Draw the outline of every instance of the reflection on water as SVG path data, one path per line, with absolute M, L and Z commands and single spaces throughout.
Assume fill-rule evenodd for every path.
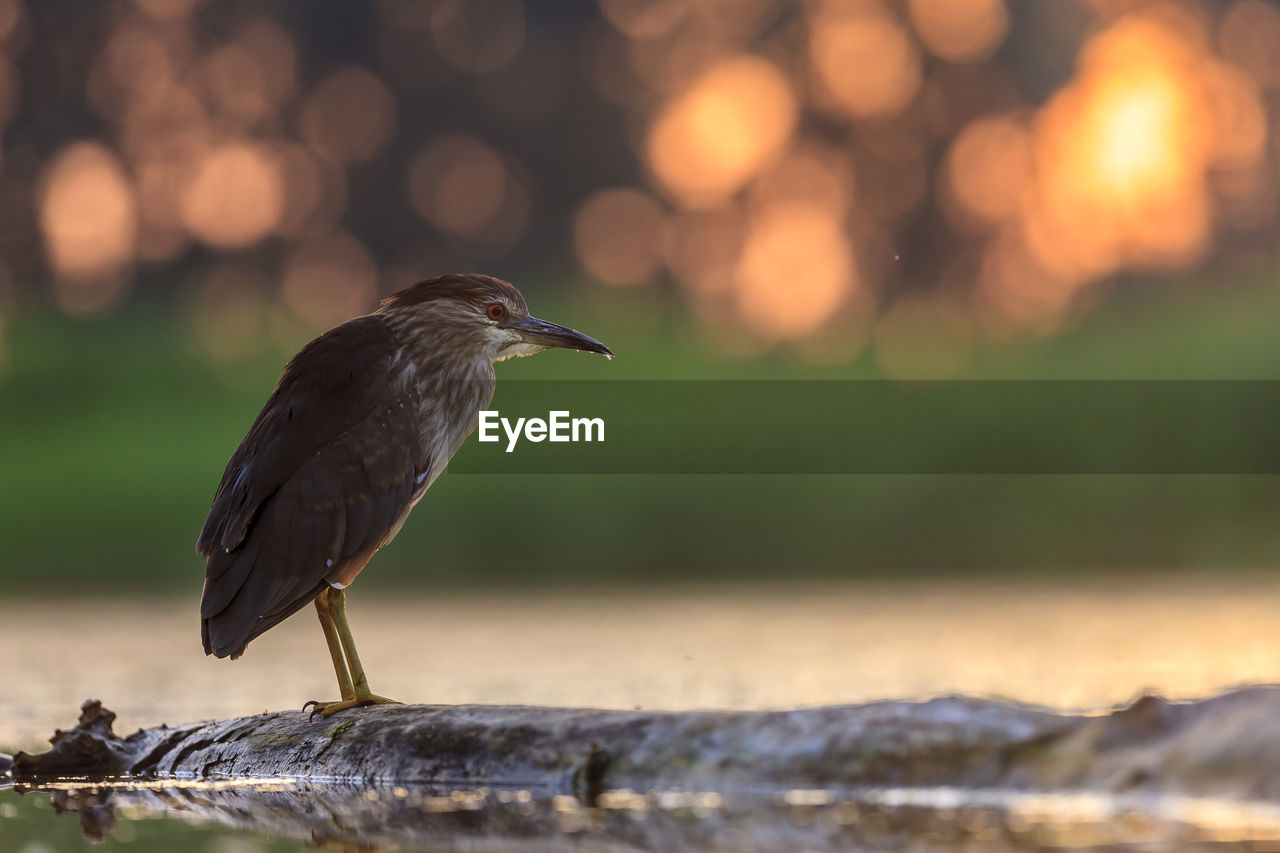
M 260 850 L 254 839 L 300 839 L 322 845 L 439 850 L 743 850 L 979 850 L 989 852 L 1106 847 L 1111 850 L 1259 850 L 1258 842 L 1280 839 L 1280 807 L 1263 804 L 1243 804 L 1181 798 L 1030 794 L 1012 791 L 971 792 L 953 789 L 805 790 L 727 796 L 712 792 L 610 790 L 591 808 L 568 796 L 540 797 L 527 790 L 446 790 L 411 786 L 363 787 L 295 781 L 241 779 L 206 782 L 61 784 L 25 793 L 24 802 L 48 796 L 57 812 L 76 816 L 87 840 L 133 840 L 140 834 L 129 825 L 167 819 L 179 844 L 184 823 L 255 832 L 231 850 Z M 23 802 L 21 810 L 0 799 L 26 827 L 10 824 L 12 841 L 40 823 L 39 809 Z
M 1275 622 L 1280 610 L 1280 578 L 1231 578 L 1228 582 L 1156 577 L 1126 585 L 937 582 L 795 589 L 707 589 L 681 592 L 623 591 L 541 597 L 405 595 L 395 600 L 352 594 L 350 617 L 374 690 L 409 702 L 526 704 L 658 709 L 787 707 L 957 693 L 1005 697 L 1066 709 L 1109 707 L 1149 687 L 1172 697 L 1202 696 L 1240 682 L 1277 680 L 1280 668 Z M 0 747 L 39 747 L 57 726 L 69 726 L 84 698 L 98 698 L 119 714 L 119 730 L 299 707 L 304 700 L 334 694 L 332 670 L 315 617 L 304 610 L 255 642 L 239 662 L 217 661 L 202 655 L 198 633 L 198 589 L 185 600 L 0 603 L 0 684 L 21 686 L 0 692 Z

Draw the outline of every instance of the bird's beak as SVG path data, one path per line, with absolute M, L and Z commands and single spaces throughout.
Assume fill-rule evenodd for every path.
M 520 332 L 524 342 L 541 346 L 567 348 L 602 354 L 611 358 L 613 354 L 606 345 L 586 335 L 564 326 L 552 323 L 530 316 L 511 323 L 510 327 Z

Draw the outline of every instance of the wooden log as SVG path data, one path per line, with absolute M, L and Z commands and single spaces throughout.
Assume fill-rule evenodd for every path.
M 639 712 L 495 706 L 396 706 L 362 709 L 324 720 L 293 711 L 139 731 L 123 739 L 112 733 L 113 714 L 94 701 L 85 702 L 77 728 L 55 734 L 48 753 L 15 755 L 8 773 L 20 791 L 49 791 L 57 810 L 76 814 L 87 837 L 102 838 L 115 828 L 118 807 L 134 815 L 173 816 L 337 844 L 514 850 L 530 844 L 586 843 L 594 849 L 903 849 L 920 840 L 979 841 L 990 851 L 1041 849 L 1056 844 L 1162 844 L 1180 849 L 1213 839 L 1271 837 L 1280 821 L 1280 689 L 1259 686 L 1185 704 L 1148 696 L 1106 715 L 1072 716 L 1005 702 L 957 698 L 766 712 Z
M 808 788 L 949 786 L 968 789 L 1153 790 L 1238 799 L 1280 801 L 1280 688 L 1254 687 L 1184 704 L 1149 696 L 1104 716 L 1070 716 L 1020 704 L 954 697 L 922 702 L 889 702 L 780 711 L 624 711 L 515 706 L 392 705 L 353 710 L 325 719 L 294 711 L 141 730 L 123 739 L 111 731 L 115 715 L 93 700 L 85 703 L 76 729 L 55 733 L 49 752 L 13 756 L 12 780 L 29 784 L 67 776 L 158 778 L 269 778 L 523 788 L 545 795 L 570 795 L 589 805 L 609 789 L 719 791 Z
M 956 698 L 916 704 L 895 702 L 768 712 L 699 711 L 686 713 L 590 710 L 518 706 L 384 706 L 358 709 L 325 719 L 295 711 L 148 729 L 121 739 L 111 731 L 115 715 L 93 700 L 85 703 L 76 729 L 56 732 L 48 753 L 15 755 L 12 770 L 14 781 L 31 783 L 65 776 L 167 778 L 280 777 L 352 781 L 514 786 L 547 794 L 570 794 L 590 802 L 607 788 L 668 786 L 697 789 L 868 784 L 993 784 L 1009 761 L 1009 753 L 1070 729 L 1073 720 L 1030 707 Z

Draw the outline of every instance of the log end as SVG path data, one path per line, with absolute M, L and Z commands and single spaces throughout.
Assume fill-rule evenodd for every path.
M 127 741 L 118 737 L 112 729 L 117 714 L 105 708 L 99 700 L 89 699 L 82 704 L 79 720 L 75 728 L 69 731 L 58 729 L 50 739 L 52 749 L 34 755 L 21 750 L 12 757 L 8 770 L 14 781 L 57 778 L 63 776 L 93 776 L 104 777 L 121 775 L 126 772 L 132 750 Z

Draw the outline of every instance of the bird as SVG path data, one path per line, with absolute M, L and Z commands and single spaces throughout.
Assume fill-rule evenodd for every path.
M 372 692 L 346 620 L 346 590 L 377 550 L 391 542 L 414 507 L 475 427 L 495 392 L 495 362 L 561 347 L 613 357 L 605 344 L 570 328 L 532 317 L 519 289 L 504 280 L 480 274 L 449 274 L 422 281 L 385 298 L 375 311 L 343 323 L 312 340 L 289 361 L 259 414 L 227 463 L 196 545 L 206 561 L 201 604 L 201 633 L 205 655 L 238 659 L 252 640 L 314 601 L 338 682 L 340 699 L 305 703 L 324 718 L 350 708 L 395 702 Z

